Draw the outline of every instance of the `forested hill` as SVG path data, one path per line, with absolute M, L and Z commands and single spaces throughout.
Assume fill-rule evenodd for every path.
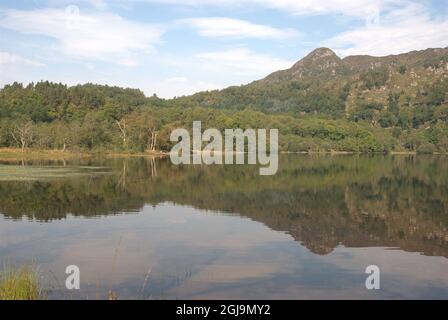
M 376 152 L 399 151 L 448 152 L 448 48 L 432 49 L 385 57 L 353 56 L 342 59 L 329 49 L 320 47 L 288 69 L 275 72 L 265 78 L 246 85 L 195 94 L 168 100 L 145 96 L 140 90 L 88 84 L 69 87 L 63 84 L 41 82 L 24 86 L 17 82 L 0 89 L 0 147 L 11 147 L 49 149 L 114 150 L 142 151 L 149 149 L 168 150 L 171 146 L 169 135 L 172 129 L 180 126 L 190 127 L 193 120 L 202 120 L 207 127 L 228 128 L 279 128 L 281 151 L 337 151 Z
M 327 48 L 318 48 L 288 69 L 275 72 L 263 79 L 244 86 L 232 87 L 223 90 L 198 93 L 192 96 L 179 98 L 179 102 L 188 105 L 199 105 L 207 107 L 241 109 L 248 107 L 268 113 L 285 112 L 301 115 L 312 113 L 328 115 L 334 118 L 349 118 L 353 120 L 369 120 L 374 123 L 381 121 L 384 126 L 409 123 L 416 125 L 432 119 L 439 106 L 446 102 L 446 94 L 448 87 L 448 48 L 430 49 L 385 57 L 351 56 L 341 59 L 334 52 Z

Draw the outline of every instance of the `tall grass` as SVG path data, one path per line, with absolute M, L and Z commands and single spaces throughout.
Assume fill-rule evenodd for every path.
M 31 267 L 25 266 L 17 269 L 7 268 L 0 272 L 0 300 L 37 300 L 45 298 L 39 283 L 39 276 L 37 270 Z

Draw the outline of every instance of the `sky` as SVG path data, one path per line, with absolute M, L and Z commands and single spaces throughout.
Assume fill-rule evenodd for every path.
M 145 94 L 168 98 L 235 85 L 245 84 L 264 77 L 275 70 L 286 69 L 317 47 L 329 47 L 341 57 L 358 54 L 366 54 L 380 56 L 424 49 L 448 46 L 448 0 L 263 0 L 83 0 L 79 1 L 57 0 L 0 0 L 0 86 L 17 81 L 25 84 L 45 80 L 73 85 L 89 82 L 141 89 Z

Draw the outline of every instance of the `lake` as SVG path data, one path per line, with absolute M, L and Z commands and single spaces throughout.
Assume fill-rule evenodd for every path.
M 424 156 L 402 155 L 387 156 L 335 155 L 282 155 L 279 160 L 279 170 L 275 176 L 260 176 L 256 165 L 197 165 L 173 166 L 169 160 L 137 157 L 57 161 L 0 162 L 0 266 L 34 265 L 38 268 L 43 286 L 51 299 L 107 299 L 110 291 L 119 299 L 342 299 L 350 298 L 361 299 L 448 299 L 448 162 L 446 156 Z M 70 264 L 80 268 L 81 289 L 68 291 L 65 287 L 65 269 Z M 380 290 L 367 290 L 365 284 L 369 264 L 380 268 Z

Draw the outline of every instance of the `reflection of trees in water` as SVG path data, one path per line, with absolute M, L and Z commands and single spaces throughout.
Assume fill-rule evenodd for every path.
M 25 182 L 0 182 L 0 210 L 6 216 L 17 219 L 25 216 L 43 221 L 64 218 L 68 213 L 81 216 L 90 216 L 112 214 L 141 209 L 144 204 L 156 204 L 167 201 L 199 208 L 243 215 L 264 223 L 272 229 L 285 231 L 316 253 L 325 254 L 330 252 L 339 244 L 350 246 L 391 246 L 432 255 L 448 256 L 448 166 L 444 158 L 430 157 L 380 157 L 342 156 L 338 157 L 320 156 L 286 156 L 281 158 L 279 173 L 271 177 L 260 177 L 256 166 L 171 166 L 168 160 L 148 158 L 135 158 L 100 160 L 91 161 L 90 165 L 111 167 L 113 174 L 71 178 L 64 180 Z

